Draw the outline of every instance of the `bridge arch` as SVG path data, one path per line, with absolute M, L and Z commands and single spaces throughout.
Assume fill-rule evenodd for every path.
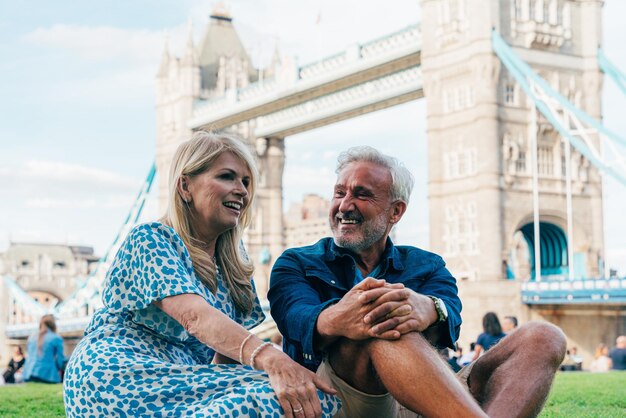
M 541 267 L 541 274 L 547 276 L 563 276 L 568 274 L 568 240 L 564 231 L 557 225 L 547 222 L 540 222 L 540 238 L 539 243 L 540 247 Z M 537 244 L 534 233 L 534 223 L 528 223 L 520 228 L 529 249 L 530 261 L 530 277 L 533 281 L 536 277 L 536 268 L 535 251 L 534 249 Z

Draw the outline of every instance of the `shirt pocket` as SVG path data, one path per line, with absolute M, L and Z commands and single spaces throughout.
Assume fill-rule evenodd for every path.
M 344 293 L 348 290 L 341 284 L 339 280 L 335 277 L 331 271 L 327 270 L 320 269 L 316 267 L 305 267 L 305 273 L 306 279 L 315 287 L 326 287 L 330 291 L 334 293 L 338 291 Z

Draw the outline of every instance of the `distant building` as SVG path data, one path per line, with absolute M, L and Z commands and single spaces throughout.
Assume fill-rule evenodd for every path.
M 329 201 L 318 195 L 314 194 L 306 194 L 302 202 L 292 204 L 284 218 L 285 232 L 285 240 L 286 248 L 299 247 L 312 244 L 324 237 L 331 236 L 331 232 L 328 219 L 330 205 Z
M 7 276 L 14 280 L 26 293 L 46 308 L 51 308 L 69 297 L 89 274 L 99 259 L 92 247 L 57 244 L 11 243 L 8 249 L 0 255 L 0 270 L 1 276 Z M 8 315 L 0 315 L 0 330 L 4 330 L 5 326 L 9 324 L 18 324 L 38 321 L 38 318 L 28 317 L 7 291 L 4 297 L 0 291 L 0 306 L 7 307 Z M 5 345 L 5 333 L 0 332 L 0 353 Z
M 75 290 L 77 279 L 86 277 L 90 272 L 91 265 L 99 260 L 92 247 L 52 244 L 11 243 L 9 248 L 0 257 L 4 266 L 4 274 L 10 276 L 26 291 L 38 295 L 38 302 L 46 306 L 50 305 L 67 297 Z

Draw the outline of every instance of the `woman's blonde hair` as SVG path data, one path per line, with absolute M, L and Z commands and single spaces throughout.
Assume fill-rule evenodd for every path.
M 606 351 L 608 350 L 608 346 L 606 344 L 602 343 L 596 347 L 594 358 L 596 359 L 605 355 L 606 355 Z
M 167 211 L 161 222 L 172 227 L 181 237 L 190 254 L 196 275 L 214 294 L 217 290 L 216 263 L 205 251 L 206 244 L 200 240 L 193 228 L 192 217 L 189 206 L 183 199 L 178 190 L 178 185 L 182 176 L 193 177 L 205 172 L 223 153 L 230 152 L 239 158 L 246 164 L 251 176 L 248 188 L 249 202 L 240 215 L 238 226 L 221 234 L 216 241 L 215 258 L 220 266 L 221 275 L 238 310 L 246 313 L 251 311 L 254 299 L 251 279 L 253 272 L 253 265 L 240 250 L 240 243 L 243 231 L 251 223 L 251 213 L 258 175 L 253 155 L 241 138 L 232 135 L 211 133 L 204 131 L 195 132 L 191 139 L 181 144 L 175 152 L 170 169 Z

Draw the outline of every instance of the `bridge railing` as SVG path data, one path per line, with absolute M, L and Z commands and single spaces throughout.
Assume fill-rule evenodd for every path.
M 83 316 L 85 317 L 69 318 L 63 318 L 56 321 L 57 332 L 62 334 L 67 333 L 72 333 L 83 332 L 91 319 L 91 316 Z M 6 338 L 21 339 L 27 338 L 38 330 L 39 324 L 38 319 L 36 322 L 32 322 L 7 325 L 5 331 Z
M 345 50 L 303 66 L 290 68 L 284 71 L 294 71 L 294 76 L 266 79 L 258 81 L 240 89 L 226 91 L 223 96 L 197 100 L 194 106 L 194 116 L 199 117 L 220 110 L 229 105 L 244 102 L 249 102 L 261 100 L 266 96 L 274 94 L 282 88 L 292 88 L 294 84 L 312 82 L 317 79 L 331 76 L 353 62 L 376 62 L 394 53 L 408 49 L 412 51 L 421 45 L 421 35 L 420 24 L 408 26 L 400 31 L 372 40 L 361 45 L 354 45 Z M 282 78 L 292 80 L 286 85 Z
M 595 304 L 600 303 L 604 304 L 621 303 L 626 302 L 626 278 L 590 279 L 590 278 L 571 280 L 553 278 L 550 280 L 544 280 L 540 282 L 530 281 L 522 284 L 522 302 L 529 305 L 556 304 Z

